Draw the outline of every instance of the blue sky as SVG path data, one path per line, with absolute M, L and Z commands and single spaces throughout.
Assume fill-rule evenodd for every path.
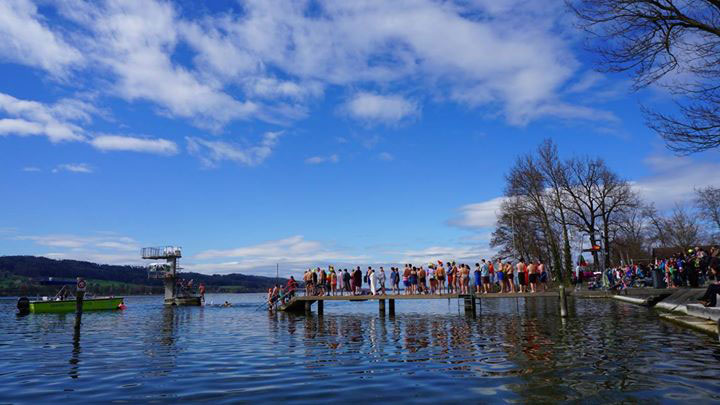
M 4 0 L 0 4 L 0 180 L 0 254 L 31 254 L 114 263 L 139 264 L 139 247 L 174 243 L 184 247 L 186 268 L 202 272 L 274 274 L 275 262 L 290 273 L 312 264 L 377 264 L 452 258 L 469 262 L 493 254 L 487 243 L 503 189 L 503 176 L 518 155 L 532 151 L 545 136 L 555 139 L 562 155 L 585 154 L 601 156 L 647 198 L 663 209 L 688 200 L 693 187 L 717 184 L 717 151 L 680 158 L 667 153 L 661 140 L 644 126 L 639 104 L 670 109 L 672 97 L 659 87 L 632 93 L 628 77 L 594 72 L 592 55 L 583 50 L 583 38 L 560 2 L 506 0 L 449 2 L 424 0 L 328 2 L 322 1 L 218 1 L 202 6 L 186 1 L 52 1 Z

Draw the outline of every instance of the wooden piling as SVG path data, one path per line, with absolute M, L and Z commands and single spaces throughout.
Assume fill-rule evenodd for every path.
M 563 318 L 568 316 L 567 303 L 567 298 L 565 292 L 565 287 L 561 285 L 559 288 L 560 304 L 560 313 Z
M 322 300 L 318 300 L 317 303 L 317 312 L 318 316 L 322 316 L 323 314 L 323 307 L 324 301 Z
M 390 316 L 394 316 L 395 314 L 395 300 L 393 299 L 389 299 L 389 314 Z
M 384 316 L 385 314 L 385 299 L 380 299 L 378 300 L 379 306 L 379 312 L 381 316 Z
M 311 313 L 311 309 L 312 303 L 311 301 L 306 301 L 304 302 L 305 312 L 306 314 L 310 314 Z

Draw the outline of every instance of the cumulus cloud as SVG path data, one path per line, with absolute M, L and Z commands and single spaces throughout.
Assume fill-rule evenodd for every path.
M 52 251 L 40 254 L 43 256 L 55 259 L 63 259 L 82 260 L 104 264 L 127 264 L 140 265 L 144 263 L 139 254 L 140 244 L 133 238 L 112 233 L 84 235 L 66 234 L 31 235 L 22 235 L 11 238 L 20 241 L 29 241 L 41 248 L 46 248 Z
M 328 156 L 316 156 L 310 157 L 305 160 L 305 163 L 310 164 L 332 163 L 336 163 L 339 162 L 339 157 L 336 153 Z
M 54 173 L 62 172 L 63 171 L 75 173 L 92 173 L 93 169 L 89 165 L 85 163 L 72 163 L 68 164 L 61 164 L 56 166 L 52 171 Z
M 83 101 L 64 99 L 52 105 L 47 105 L 39 102 L 19 99 L 4 93 L 0 93 L 0 112 L 5 114 L 8 118 L 0 118 L 0 135 L 16 135 L 20 136 L 43 135 L 53 142 L 70 141 L 82 141 L 86 139 L 84 131 L 78 124 L 89 121 L 91 112 L 96 109 Z
M 236 271 L 257 269 L 274 270 L 276 264 L 282 265 L 285 272 L 289 270 L 297 271 L 304 268 L 328 263 L 351 262 L 364 261 L 365 257 L 348 254 L 328 247 L 318 241 L 307 240 L 303 236 L 297 235 L 292 237 L 224 250 L 208 250 L 199 253 L 192 258 L 195 262 L 186 266 L 192 270 L 225 273 Z M 228 261 L 222 259 L 237 259 Z M 206 262 L 211 259 L 215 262 Z
M 55 75 L 64 75 L 69 67 L 82 63 L 82 54 L 76 49 L 68 44 L 45 24 L 34 3 L 28 0 L 4 0 L 0 4 L 0 60 L 4 59 L 26 65 L 39 67 Z
M 166 155 L 173 155 L 178 153 L 178 148 L 176 144 L 169 140 L 159 138 L 153 139 L 113 135 L 102 135 L 94 138 L 90 141 L 91 145 L 97 149 L 104 151 L 127 151 L 148 153 Z
M 498 197 L 483 202 L 464 205 L 459 210 L 459 216 L 449 221 L 451 225 L 460 227 L 473 229 L 478 228 L 487 228 L 496 226 L 497 216 L 500 210 L 500 207 L 505 198 L 503 197 Z
M 307 103 L 330 86 L 348 86 L 359 92 L 347 104 L 348 115 L 362 119 L 394 122 L 418 113 L 422 99 L 457 102 L 472 107 L 486 107 L 502 113 L 510 123 L 521 124 L 541 116 L 553 116 L 568 119 L 614 119 L 609 113 L 591 114 L 584 109 L 572 108 L 562 100 L 562 89 L 572 85 L 573 93 L 591 88 L 593 78 L 573 80 L 579 65 L 571 50 L 573 40 L 567 29 L 566 15 L 561 3 L 506 1 L 439 2 L 428 0 L 345 2 L 321 1 L 309 3 L 280 0 L 251 0 L 243 3 L 242 12 L 226 11 L 193 16 L 172 3 L 149 0 L 87 3 L 59 2 L 60 15 L 81 27 L 70 36 L 89 60 L 111 73 L 107 78 L 118 95 L 128 100 L 148 100 L 160 107 L 160 113 L 189 119 L 197 125 L 217 129 L 235 119 L 298 119 L 304 117 Z M 428 91 L 410 101 L 400 96 L 373 94 L 368 88 L 391 90 L 389 85 L 415 88 L 419 84 Z M 191 48 L 190 60 L 173 57 L 180 47 Z M 33 13 L 26 14 L 41 27 L 42 17 Z
M 194 137 L 186 137 L 188 153 L 197 156 L 206 167 L 216 167 L 221 161 L 228 160 L 247 166 L 255 166 L 260 164 L 266 160 L 272 153 L 282 132 L 266 132 L 258 144 L 250 146 L 244 146 L 223 141 L 215 141 Z
M 365 92 L 360 92 L 351 97 L 344 106 L 344 111 L 351 117 L 360 120 L 373 122 L 396 123 L 406 118 L 413 116 L 417 114 L 417 105 L 401 96 L 395 95 L 382 95 Z

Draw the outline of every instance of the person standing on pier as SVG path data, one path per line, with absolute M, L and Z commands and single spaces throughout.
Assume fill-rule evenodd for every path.
M 531 289 L 530 293 L 535 293 L 538 279 L 537 281 L 536 267 L 535 263 L 531 261 L 530 260 L 527 269 L 530 287 Z
M 398 269 L 395 267 L 391 267 L 391 271 L 390 278 L 392 286 L 392 290 L 393 294 L 399 294 L 399 283 L 400 277 Z
M 370 289 L 371 295 L 376 295 L 377 289 L 376 290 L 377 282 L 377 277 L 374 270 L 373 271 L 372 267 L 368 267 L 367 276 Z
M 418 292 L 423 294 L 427 294 L 426 275 L 426 271 L 425 271 L 423 266 L 420 266 L 418 270 Z
M 483 287 L 483 293 L 487 294 L 493 291 L 491 289 L 492 287 L 491 280 L 489 270 L 489 266 L 487 262 L 483 259 L 480 267 L 481 279 Z
M 378 286 L 379 286 L 381 293 L 381 295 L 386 295 L 385 285 L 386 279 L 386 272 L 385 274 L 384 269 L 381 265 L 380 270 L 380 271 L 377 277 Z
M 438 261 L 438 266 L 435 273 L 436 277 L 438 281 L 438 289 L 440 294 L 442 294 L 445 289 L 445 280 L 446 276 L 445 269 L 443 266 L 443 262 L 442 261 Z
M 525 260 L 521 258 L 516 267 L 517 269 L 516 274 L 519 286 L 519 292 L 522 293 L 526 292 L 526 277 L 525 279 L 526 266 L 524 261 Z
M 481 272 L 480 265 L 481 264 L 477 263 L 475 264 L 474 277 L 475 293 L 481 293 L 481 287 L 485 286 L 482 286 L 481 277 Z

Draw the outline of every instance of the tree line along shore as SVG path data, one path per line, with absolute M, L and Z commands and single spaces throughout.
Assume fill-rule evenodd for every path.
M 34 256 L 0 256 L 0 296 L 19 296 L 54 295 L 58 288 L 57 286 L 43 285 L 41 281 L 50 277 L 62 279 L 73 279 L 78 276 L 88 280 L 88 290 L 99 295 L 135 295 L 162 294 L 164 290 L 160 280 L 148 278 L 147 269 L 141 266 L 117 265 L 109 265 L 73 260 L 58 260 Z M 208 293 L 231 293 L 264 292 L 278 282 L 284 283 L 288 280 L 268 277 L 246 275 L 237 273 L 222 275 L 209 275 L 191 272 L 182 272 L 182 277 L 198 284 L 205 283 Z

